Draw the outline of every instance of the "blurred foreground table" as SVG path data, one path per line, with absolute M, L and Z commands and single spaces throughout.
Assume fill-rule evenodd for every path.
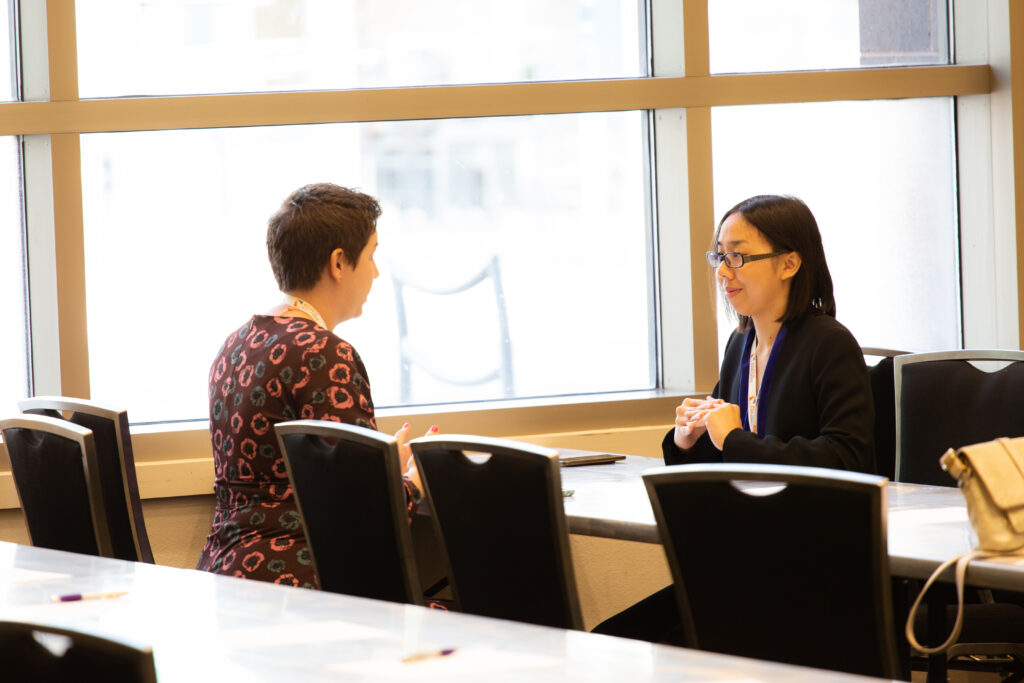
M 208 573 L 86 556 L 0 542 L 0 619 L 35 622 L 131 640 L 152 646 L 160 683 L 207 681 L 449 680 L 482 681 L 781 681 L 853 681 L 866 679 L 830 672 L 713 654 L 581 632 L 573 632 L 214 575 Z M 54 595 L 125 591 L 123 597 L 53 603 Z M 455 647 L 453 655 L 403 662 L 403 657 Z

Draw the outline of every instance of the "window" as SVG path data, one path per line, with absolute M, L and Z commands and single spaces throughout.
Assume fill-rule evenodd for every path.
M 807 203 L 818 221 L 835 289 L 838 320 L 846 325 L 863 346 L 921 351 L 959 348 L 960 338 L 959 263 L 951 99 L 945 98 L 817 103 L 716 108 L 713 113 L 716 220 L 738 202 L 754 194 L 777 193 L 797 195 Z M 720 314 L 719 341 L 723 346 L 734 323 Z
M 708 3 L 711 73 L 787 71 L 818 69 L 845 69 L 876 66 L 948 63 L 947 3 L 939 0 L 778 0 L 714 0 Z
M 15 25 L 12 21 L 13 11 L 13 0 L 0 0 L 0 11 L 4 12 L 0 22 L 0 101 L 15 101 L 19 100 L 18 89 L 18 63 L 16 58 L 15 51 L 12 47 L 12 39 L 15 34 Z
M 133 420 L 201 419 L 206 413 L 206 372 L 224 338 L 254 313 L 265 311 L 281 300 L 267 262 L 265 242 L 266 221 L 290 191 L 310 181 L 326 180 L 356 186 L 381 200 L 378 259 L 381 272 L 361 319 L 342 324 L 336 331 L 356 346 L 366 362 L 377 406 L 644 389 L 652 388 L 650 291 L 643 113 L 624 113 L 89 135 L 82 137 L 90 365 L 93 397 L 118 403 L 133 395 Z
M 203 0 L 184 3 L 172 0 L 106 0 L 77 3 L 79 83 L 81 97 L 365 88 L 476 83 L 633 77 L 645 74 L 640 6 L 636 0 L 447 0 L 427 3 L 414 0 Z
M 29 394 L 28 329 L 24 233 L 22 215 L 20 143 L 17 137 L 3 135 L 0 139 L 0 227 L 0 278 L 0 296 L 5 312 L 5 333 L 0 336 L 0 395 L 0 409 L 7 415 L 16 411 L 16 402 Z
M 23 76 L 39 106 L 1 105 L 14 169 L 20 145 L 34 152 L 59 131 L 61 144 L 25 161 L 30 187 L 52 170 L 62 199 L 81 189 L 81 228 L 75 200 L 62 203 L 58 226 L 29 206 L 29 244 L 56 239 L 57 261 L 40 249 L 30 253 L 33 277 L 39 258 L 76 267 L 61 270 L 56 292 L 31 290 L 32 308 L 59 331 L 22 350 L 17 363 L 35 362 L 37 392 L 78 394 L 126 406 L 135 422 L 191 420 L 205 416 L 205 374 L 213 354 L 231 328 L 278 300 L 262 244 L 266 219 L 290 190 L 309 181 L 328 180 L 359 187 L 381 198 L 381 274 L 363 317 L 338 328 L 365 356 L 378 406 L 561 396 L 546 403 L 598 402 L 578 395 L 634 389 L 708 390 L 714 373 L 715 324 L 692 249 L 728 205 L 757 192 L 789 192 L 807 199 L 823 228 L 842 320 L 864 345 L 940 348 L 960 346 L 961 290 L 1003 291 L 1015 266 L 1005 217 L 1013 215 L 1005 163 L 1007 119 L 990 93 L 988 66 L 1005 23 L 986 3 L 957 3 L 957 51 L 971 50 L 971 65 L 951 65 L 951 9 L 936 0 L 765 0 L 714 0 L 704 25 L 700 0 L 618 0 L 375 2 L 368 0 L 115 0 L 21 5 L 23 64 L 5 71 Z M 25 317 L 24 250 L 20 229 L 3 231 L 3 299 Z M 958 176 L 965 185 L 996 178 L 991 196 L 969 196 L 970 236 L 960 250 Z M 969 129 L 978 175 L 958 170 L 957 140 Z M 710 80 L 683 78 L 682 56 L 699 79 L 703 44 L 708 46 Z M 20 174 L 10 182 L 11 226 L 20 225 Z M 1015 302 L 1000 309 L 1000 327 L 1019 327 Z M 57 76 L 61 102 L 47 103 L 49 69 Z M 964 94 L 977 106 L 970 122 L 963 119 Z M 904 287 L 933 273 L 926 292 Z M 29 379 L 19 374 L 12 395 L 28 391 Z M 244 108 L 254 101 L 265 107 L 254 121 Z M 985 40 L 962 41 L 963 23 Z M 650 79 L 649 53 L 658 57 L 658 78 Z M 50 37 L 45 55 L 30 51 Z
M 5 332 L 0 337 L 0 402 L 0 410 L 9 413 L 16 410 L 16 401 L 29 394 L 29 346 L 24 229 L 22 203 L 22 171 L 20 141 L 17 136 L 0 136 L 0 233 L 0 303 L 5 311 Z M 0 20 L 0 101 L 18 100 L 15 53 L 12 47 L 11 2 L 0 2 L 3 16 Z

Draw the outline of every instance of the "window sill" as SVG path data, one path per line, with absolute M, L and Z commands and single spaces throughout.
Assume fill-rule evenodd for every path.
M 408 421 L 418 436 L 436 423 L 443 433 L 463 433 L 513 439 L 548 446 L 622 452 L 660 458 L 660 440 L 673 421 L 674 409 L 686 394 L 675 391 L 643 391 L 390 408 L 377 410 L 378 429 L 391 434 Z M 211 494 L 214 475 L 207 422 L 196 420 L 177 423 L 131 425 L 131 432 L 141 494 L 145 498 Z M 0 509 L 19 506 L 7 463 L 0 461 Z

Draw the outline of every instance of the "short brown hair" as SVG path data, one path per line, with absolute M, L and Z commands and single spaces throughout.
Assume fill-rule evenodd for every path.
M 355 266 L 376 228 L 376 221 L 382 211 L 376 199 L 359 191 L 328 183 L 317 183 L 304 186 L 292 192 L 269 221 L 266 240 L 270 263 L 279 287 L 284 292 L 311 288 L 317 283 L 332 252 L 340 247 L 343 251 L 345 259 L 350 265 Z

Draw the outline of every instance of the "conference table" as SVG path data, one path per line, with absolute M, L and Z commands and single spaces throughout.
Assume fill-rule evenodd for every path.
M 563 630 L 215 575 L 203 572 L 108 559 L 0 542 L 0 620 L 29 622 L 87 632 L 152 647 L 159 683 L 210 681 L 427 681 L 730 681 L 796 682 L 869 680 L 840 673 L 715 654 L 588 633 Z M 108 593 L 118 596 L 55 603 L 54 595 Z M 403 661 L 411 655 L 424 655 L 416 661 Z M 455 652 L 442 657 L 437 653 L 450 649 Z
M 25 621 L 106 635 L 152 647 L 160 681 L 235 680 L 508 680 L 763 681 L 853 681 L 862 679 L 833 672 L 727 656 L 588 633 L 563 630 L 238 579 L 196 571 L 106 559 L 0 542 L 0 620 Z M 562 468 L 563 488 L 572 490 L 564 504 L 571 533 L 658 544 L 660 540 L 640 473 L 663 466 L 658 460 L 630 456 L 615 464 Z M 958 489 L 891 483 L 888 492 L 888 542 L 893 574 L 923 579 L 943 560 L 971 548 L 970 527 Z M 996 588 L 1024 590 L 1024 559 L 1000 558 L 972 563 L 968 582 Z M 53 596 L 75 593 L 125 593 L 118 597 L 54 603 Z M 410 655 L 435 653 L 454 648 L 451 656 L 428 656 L 413 662 L 402 661 Z
M 973 548 L 972 532 L 962 494 L 956 487 L 942 487 L 892 482 L 887 489 L 888 508 L 887 513 L 888 545 L 891 574 L 910 578 L 927 578 L 941 562 Z M 570 533 L 649 543 L 661 543 L 641 473 L 665 467 L 660 460 L 637 456 L 627 456 L 623 461 L 609 464 L 562 468 L 562 486 L 573 493 L 564 500 Z M 1024 556 L 1004 557 L 972 561 L 966 578 L 969 584 L 988 588 L 1024 591 Z M 951 581 L 954 573 L 951 569 L 942 577 Z
M 943 561 L 973 549 L 974 541 L 964 499 L 958 488 L 891 482 L 887 488 L 887 537 L 890 571 L 893 575 L 913 579 L 927 579 Z M 573 492 L 564 502 L 570 533 L 648 543 L 661 543 L 648 495 L 641 476 L 643 472 L 665 468 L 660 460 L 636 456 L 628 456 L 618 463 L 562 468 L 562 488 Z M 966 583 L 979 587 L 1024 592 L 1024 556 L 1002 556 L 971 561 L 966 577 Z M 945 655 L 937 654 L 929 657 L 927 681 L 946 681 Z M 929 621 L 927 642 L 941 642 L 949 632 L 949 626 L 939 617 Z M 926 601 L 933 614 L 943 614 L 944 603 L 940 593 L 932 591 Z M 939 579 L 952 582 L 955 573 L 951 566 Z

